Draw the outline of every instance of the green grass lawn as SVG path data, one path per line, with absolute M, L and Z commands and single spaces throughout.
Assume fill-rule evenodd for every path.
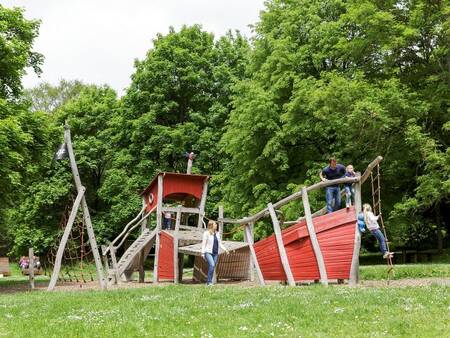
M 413 288 L 352 288 L 345 286 L 325 288 L 319 285 L 293 288 L 280 286 L 243 288 L 238 286 L 166 286 L 111 291 L 59 292 L 50 293 L 38 292 L 17 293 L 0 296 L 0 336 L 12 337 L 114 337 L 162 336 L 227 337 L 298 337 L 344 337 L 355 336 L 378 337 L 390 336 L 407 337 L 445 337 L 450 331 L 450 288 L 441 286 Z
M 208 288 L 202 285 L 179 285 L 163 284 L 159 287 L 147 287 L 136 289 L 111 290 L 107 292 L 96 291 L 68 292 L 21 292 L 2 294 L 2 288 L 18 284 L 28 283 L 28 276 L 21 276 L 18 268 L 12 267 L 13 277 L 0 279 L 0 337 L 136 337 L 140 336 L 213 337 L 361 337 L 440 337 L 449 336 L 450 328 L 450 287 L 434 285 L 423 287 L 369 287 L 352 288 L 348 286 L 331 286 L 327 288 L 317 285 L 290 288 L 285 286 L 251 287 L 220 285 Z M 450 264 L 412 264 L 395 266 L 395 279 L 441 277 L 450 278 Z M 373 265 L 360 267 L 361 280 L 380 280 L 386 278 L 386 265 Z M 37 276 L 37 282 L 48 283 L 48 276 Z
M 396 265 L 394 267 L 394 272 L 391 278 L 395 280 L 410 278 L 430 278 L 435 277 L 446 278 L 450 278 L 450 264 L 443 264 L 418 264 Z M 382 280 L 387 278 L 387 265 L 369 265 L 367 266 L 360 266 L 360 279 L 365 280 Z

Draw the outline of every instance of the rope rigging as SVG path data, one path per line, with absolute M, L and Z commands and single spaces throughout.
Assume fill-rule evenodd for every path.
M 376 172 L 375 176 L 372 170 L 371 175 L 372 198 L 373 204 L 373 211 L 375 215 L 379 215 L 380 224 L 386 241 L 386 247 L 388 252 L 390 252 L 389 246 L 389 242 L 386 231 L 385 227 L 382 213 L 381 194 L 381 180 L 380 167 L 379 162 L 376 167 Z M 394 270 L 393 257 L 389 254 L 386 259 L 387 267 L 387 277 L 388 283 L 394 274 Z

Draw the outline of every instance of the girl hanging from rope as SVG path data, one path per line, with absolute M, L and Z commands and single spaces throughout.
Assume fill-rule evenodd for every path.
M 382 254 L 384 259 L 391 258 L 393 257 L 393 253 L 387 251 L 386 241 L 384 236 L 380 228 L 378 223 L 378 219 L 381 215 L 375 216 L 373 213 L 370 204 L 364 204 L 363 209 L 364 219 L 366 226 L 369 230 L 377 239 L 379 243 Z

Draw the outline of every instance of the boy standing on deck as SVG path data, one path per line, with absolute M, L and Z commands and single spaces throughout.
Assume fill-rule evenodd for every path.
M 329 165 L 322 170 L 319 175 L 322 181 L 333 180 L 345 177 L 346 172 L 346 168 L 343 164 L 338 164 L 335 158 L 333 157 L 329 159 Z M 332 185 L 325 188 L 326 192 L 326 205 L 328 213 L 331 213 L 339 209 L 341 204 L 341 198 L 339 184 L 335 185 Z

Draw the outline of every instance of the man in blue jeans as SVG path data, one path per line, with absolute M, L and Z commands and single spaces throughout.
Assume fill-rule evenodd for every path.
M 335 158 L 333 157 L 329 159 L 329 165 L 322 170 L 319 175 L 322 181 L 333 180 L 345 177 L 346 172 L 346 168 L 343 164 L 338 164 Z M 328 213 L 332 213 L 332 212 L 340 209 L 341 201 L 341 197 L 339 185 L 332 185 L 325 188 L 326 190 L 326 205 Z

